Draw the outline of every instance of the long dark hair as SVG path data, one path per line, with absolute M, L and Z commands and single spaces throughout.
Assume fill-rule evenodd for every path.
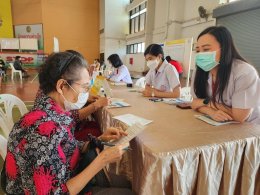
M 221 48 L 221 53 L 217 75 L 216 81 L 217 85 L 216 84 L 217 87 L 213 97 L 212 98 L 213 103 L 215 103 L 217 94 L 218 94 L 218 100 L 225 105 L 225 103 L 223 100 L 223 95 L 224 91 L 228 84 L 230 76 L 232 65 L 234 59 L 238 59 L 243 61 L 246 62 L 246 60 L 240 55 L 235 47 L 231 34 L 228 30 L 228 29 L 222 26 L 212 26 L 214 27 L 209 27 L 200 33 L 197 39 L 197 40 L 202 36 L 206 34 L 210 34 L 210 35 L 214 36 L 219 43 Z M 209 98 L 209 95 L 207 91 L 208 85 L 208 78 L 209 72 L 206 72 L 197 66 L 197 68 L 194 83 L 194 91 L 197 97 L 200 98 Z
M 122 65 L 123 65 L 123 63 L 118 55 L 119 54 L 113 54 L 109 56 L 107 60 L 109 60 L 113 67 L 118 68 Z

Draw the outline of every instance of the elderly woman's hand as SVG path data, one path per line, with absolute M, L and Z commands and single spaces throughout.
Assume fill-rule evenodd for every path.
M 98 99 L 94 102 L 96 103 L 94 103 L 96 107 L 100 108 L 106 106 L 108 106 L 110 102 L 109 98 L 103 97 L 98 97 Z
M 128 134 L 120 128 L 116 128 L 112 127 L 110 128 L 108 128 L 99 138 L 104 141 L 117 140 L 121 138 L 122 136 L 126 136 Z
M 93 95 L 89 95 L 88 102 L 91 103 L 92 103 L 99 99 L 100 96 Z
M 109 163 L 112 163 L 118 161 L 122 158 L 122 156 L 125 151 L 124 149 L 128 147 L 129 145 L 127 142 L 126 144 L 110 147 L 107 148 L 103 150 L 97 158 L 100 158 L 98 159 L 102 160 L 103 164 L 105 165 Z

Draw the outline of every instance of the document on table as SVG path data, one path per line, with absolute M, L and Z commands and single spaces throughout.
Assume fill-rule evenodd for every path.
M 128 107 L 131 105 L 127 103 L 122 100 L 111 100 L 111 104 L 106 107 L 111 108 L 115 108 Z
M 229 124 L 240 123 L 235 121 L 234 121 L 218 122 L 214 120 L 207 115 L 194 115 L 196 118 L 201 120 L 211 125 L 216 126 L 224 125 Z
M 145 125 L 149 124 L 153 121 L 152 120 L 148 120 L 141 117 L 135 116 L 137 115 L 129 114 L 123 114 L 125 115 L 121 115 L 113 117 L 114 118 L 121 121 L 125 123 L 129 126 L 131 126 L 136 123 L 139 123 L 144 126 Z
M 115 145 L 127 143 L 129 142 L 144 130 L 145 127 L 139 123 L 136 123 L 131 126 L 129 127 L 128 128 L 126 131 L 128 134 L 127 136 L 123 137 L 120 139 L 116 141 L 112 142 L 112 144 L 116 144 Z

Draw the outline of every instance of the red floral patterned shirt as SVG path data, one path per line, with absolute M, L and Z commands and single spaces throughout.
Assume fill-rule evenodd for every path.
M 13 194 L 36 194 L 40 195 L 51 194 L 68 194 L 66 183 L 70 178 L 74 176 L 77 165 L 80 155 L 80 150 L 84 143 L 76 140 L 73 135 L 75 123 L 69 112 L 66 112 L 49 97 L 44 94 L 42 94 L 36 98 L 34 106 L 31 111 L 22 117 L 14 126 L 9 136 L 6 160 L 7 188 L 7 192 Z

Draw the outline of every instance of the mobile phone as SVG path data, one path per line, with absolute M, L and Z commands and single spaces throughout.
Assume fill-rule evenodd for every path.
M 181 103 L 175 106 L 181 109 L 192 109 L 190 105 L 191 104 Z

